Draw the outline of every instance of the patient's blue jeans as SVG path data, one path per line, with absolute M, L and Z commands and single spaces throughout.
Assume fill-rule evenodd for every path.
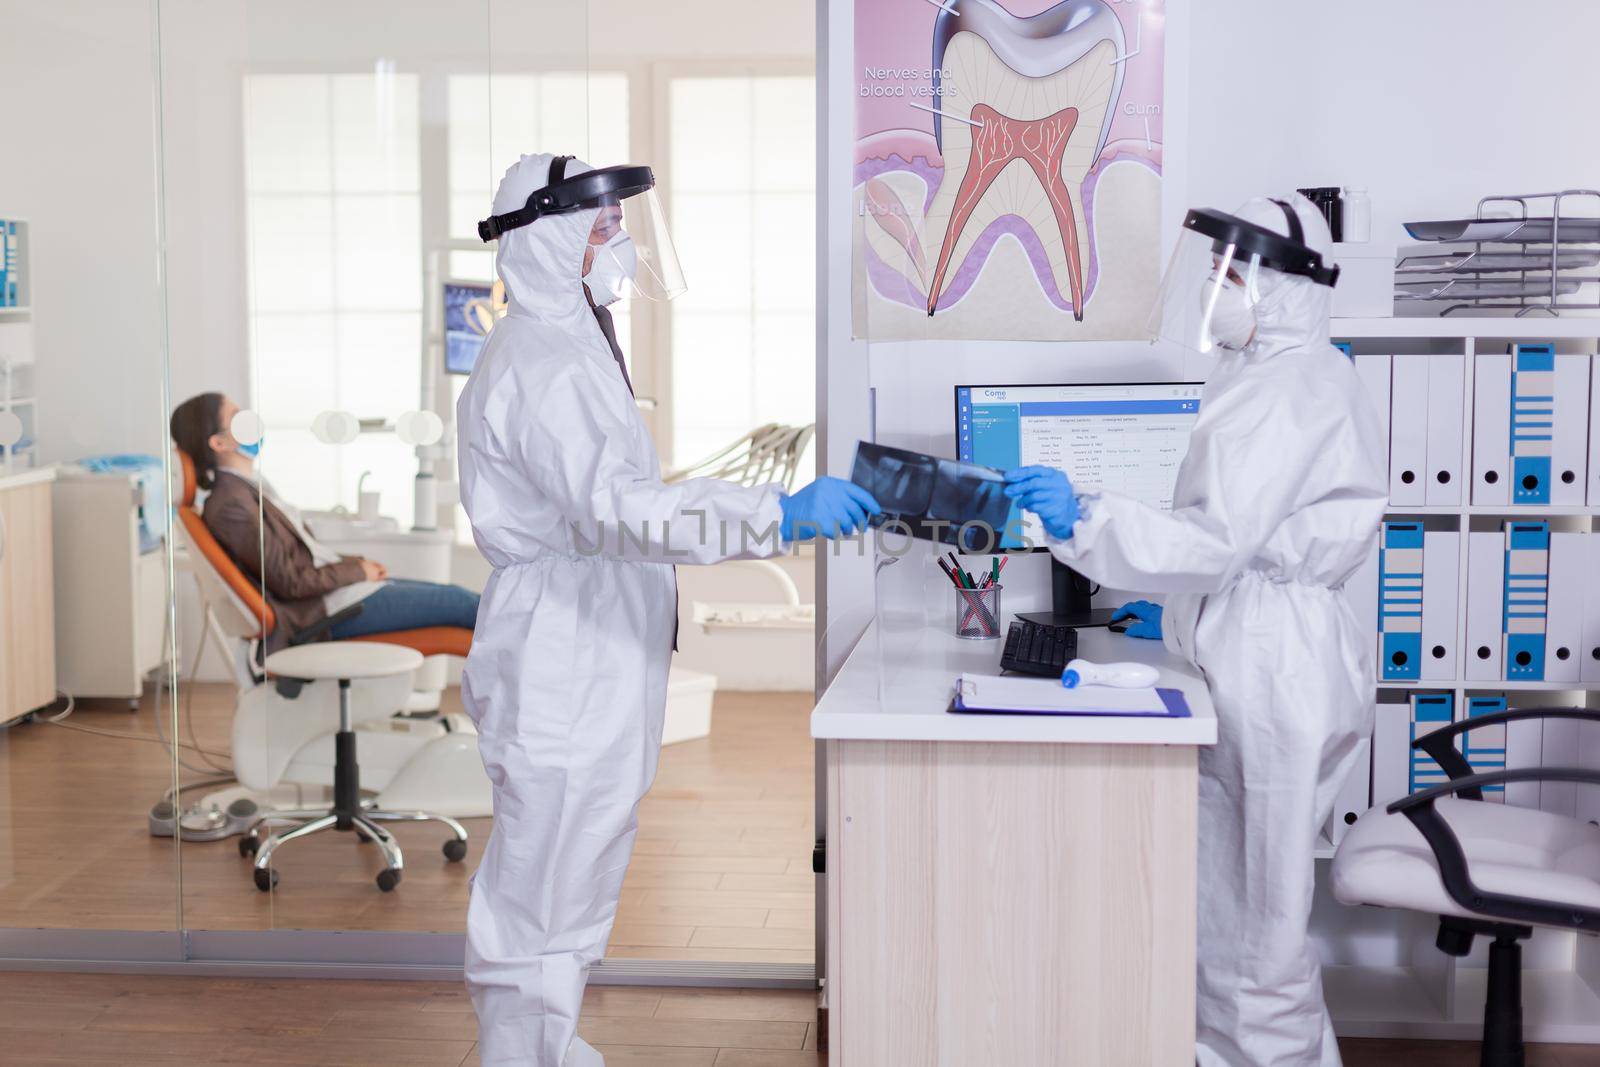
M 474 628 L 479 602 L 479 595 L 459 586 L 402 579 L 388 579 L 387 584 L 359 603 L 362 609 L 360 613 L 333 626 L 329 635 L 335 639 L 347 639 L 378 633 L 437 626 Z

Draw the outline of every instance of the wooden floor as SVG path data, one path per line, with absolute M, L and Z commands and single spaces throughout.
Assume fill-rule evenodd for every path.
M 813 959 L 813 749 L 808 732 L 809 697 L 804 694 L 722 694 L 717 696 L 712 737 L 664 748 L 655 788 L 642 806 L 635 858 L 626 881 L 609 954 L 630 957 L 807 963 Z M 178 851 L 171 840 L 149 837 L 145 814 L 171 780 L 164 746 L 90 735 L 32 722 L 0 733 L 0 926 L 103 928 L 145 930 L 173 929 L 177 919 Z M 289 844 L 280 855 L 281 886 L 270 895 L 257 892 L 234 840 L 181 846 L 184 925 L 192 929 L 306 929 L 462 931 L 469 879 L 489 833 L 490 819 L 468 820 L 472 843 L 465 863 L 448 864 L 438 850 L 445 837 L 436 827 L 394 827 L 406 854 L 405 881 L 392 895 L 379 892 L 373 882 L 382 860 L 348 835 L 326 833 Z M 195 687 L 196 735 L 204 748 L 227 749 L 232 686 Z M 155 736 L 149 699 L 136 715 L 113 703 L 88 704 L 67 721 L 87 727 Z
M 451 983 L 308 981 L 0 973 L 0 1065 L 117 1064 L 126 1067 L 227 1064 L 447 1067 L 478 1064 L 476 1020 L 462 986 Z M 813 993 L 665 989 L 593 988 L 586 994 L 579 1033 L 604 1053 L 610 1067 L 818 1067 Z
M 0 973 L 0 1065 L 118 1064 L 127 1067 L 228 1064 L 450 1067 L 477 1064 L 475 1017 L 460 985 L 439 983 L 295 981 L 21 973 Z M 815 996 L 806 992 L 675 990 L 610 987 L 589 990 L 578 1032 L 603 1052 L 610 1067 L 824 1067 L 825 1057 L 816 1053 Z M 1346 1067 L 1476 1067 L 1478 1049 L 1470 1043 L 1347 1041 L 1341 1044 Z M 1544 1046 L 1530 1049 L 1527 1067 L 1600 1067 L 1600 1046 Z

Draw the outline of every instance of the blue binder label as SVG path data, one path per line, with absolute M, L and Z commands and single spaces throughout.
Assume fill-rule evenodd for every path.
M 1515 345 L 1513 360 L 1510 417 L 1513 503 L 1528 505 L 1549 504 L 1552 478 L 1552 450 L 1554 395 L 1554 345 Z
M 1451 724 L 1454 716 L 1454 695 L 1450 693 L 1414 694 L 1411 700 L 1412 719 L 1410 737 L 1413 742 L 1437 729 Z M 1431 756 L 1419 749 L 1411 748 L 1410 756 L 1409 792 L 1415 793 L 1445 782 L 1448 778 L 1443 769 Z
M 1386 522 L 1383 527 L 1380 549 L 1380 599 L 1381 677 L 1386 680 L 1414 680 L 1420 677 L 1422 616 L 1424 531 L 1421 522 Z
M 1543 680 L 1547 621 L 1548 585 L 1549 524 L 1545 522 L 1513 522 L 1506 523 L 1506 559 L 1503 610 L 1505 677 L 1509 680 Z
M 1475 773 L 1489 773 L 1506 768 L 1507 742 L 1507 729 L 1505 724 L 1473 730 L 1461 736 L 1463 753 Z M 1474 718 L 1502 712 L 1508 708 L 1504 696 L 1474 696 L 1468 698 L 1468 717 Z M 1503 802 L 1504 784 L 1485 786 L 1482 791 L 1486 800 Z
M 10 306 L 11 275 L 13 270 L 14 253 L 12 249 L 14 225 L 0 217 L 0 307 Z

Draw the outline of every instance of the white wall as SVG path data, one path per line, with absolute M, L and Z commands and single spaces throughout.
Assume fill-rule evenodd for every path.
M 1186 205 L 1232 208 L 1253 195 L 1312 185 L 1366 185 L 1374 203 L 1374 239 L 1401 240 L 1400 221 L 1471 213 L 1482 194 L 1600 185 L 1600 142 L 1592 136 L 1599 107 L 1591 90 L 1589 44 L 1600 32 L 1600 4 L 1561 0 L 1531 8 L 1476 0 L 1351 1 L 1336 8 L 1279 0 L 1167 1 L 1167 154 L 1164 208 L 1167 240 Z M 853 0 L 827 0 L 822 49 L 827 75 L 823 161 L 827 217 L 819 255 L 827 319 L 819 329 L 819 439 L 824 473 L 847 475 L 856 440 L 870 435 L 867 362 L 878 391 L 876 426 L 880 439 L 953 455 L 950 390 L 959 381 L 1048 382 L 1202 377 L 1204 362 L 1145 345 L 1018 343 L 951 343 L 869 346 L 850 340 L 850 196 L 854 109 Z M 858 562 L 828 558 L 819 610 L 833 632 L 819 669 L 830 678 L 871 610 L 871 574 Z M 1041 588 L 1047 568 L 1038 559 L 1010 563 L 1007 584 L 1008 607 L 1030 582 Z
M 1482 195 L 1600 185 L 1600 143 L 1594 136 L 1600 104 L 1594 93 L 1592 44 L 1600 33 L 1600 6 L 1583 0 L 1558 0 L 1536 5 L 1492 3 L 1487 0 L 1349 0 L 1334 8 L 1275 0 L 1233 0 L 1207 6 L 1191 27 L 1194 69 L 1189 88 L 1192 134 L 1190 198 L 1227 209 L 1251 195 L 1309 185 L 1368 185 L 1374 205 L 1374 239 L 1403 240 L 1401 221 L 1471 214 Z
M 105 451 L 152 451 L 165 439 L 160 402 L 161 358 L 158 331 L 150 40 L 145 4 L 64 0 L 43 4 L 19 0 L 0 0 L 0 98 L 6 102 L 0 133 L 0 215 L 31 219 L 33 288 L 40 459 L 47 463 Z

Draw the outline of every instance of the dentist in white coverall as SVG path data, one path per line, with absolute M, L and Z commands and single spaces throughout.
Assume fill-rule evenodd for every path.
M 748 487 L 709 478 L 664 485 L 650 435 L 638 412 L 605 306 L 633 283 L 638 294 L 672 296 L 676 261 L 664 239 L 648 245 L 646 230 L 661 229 L 648 167 L 592 169 L 567 157 L 524 156 L 506 172 L 481 235 L 499 240 L 496 264 L 510 307 L 491 332 L 458 404 L 461 494 L 479 548 L 494 568 L 485 588 L 462 688 L 494 794 L 494 826 L 470 898 L 465 974 L 480 1026 L 481 1059 L 485 1067 L 556 1067 L 604 1062 L 575 1034 L 588 968 L 604 954 L 633 842 L 637 808 L 656 771 L 676 621 L 675 565 L 775 554 L 782 542 L 855 532 L 879 509 L 869 493 L 828 477 L 786 497 L 777 486 Z
M 1183 235 L 1200 255 L 1176 255 L 1167 282 L 1167 320 L 1187 319 L 1177 338 L 1217 352 L 1168 512 L 1110 492 L 1076 494 L 1063 472 L 1035 466 L 1008 473 L 1008 493 L 1043 520 L 1054 556 L 1105 586 L 1166 594 L 1166 610 L 1143 600 L 1122 609 L 1136 636 L 1158 637 L 1201 668 L 1217 710 L 1219 740 L 1200 754 L 1197 1064 L 1201 1067 L 1335 1067 L 1341 1060 L 1323 1000 L 1319 966 L 1307 933 L 1313 893 L 1314 842 L 1373 725 L 1373 620 L 1356 620 L 1343 585 L 1373 550 L 1387 498 L 1386 444 L 1378 416 L 1348 358 L 1329 344 L 1330 303 L 1337 270 L 1326 262 L 1332 246 L 1324 219 L 1301 197 L 1250 200 L 1236 215 L 1191 211 Z

